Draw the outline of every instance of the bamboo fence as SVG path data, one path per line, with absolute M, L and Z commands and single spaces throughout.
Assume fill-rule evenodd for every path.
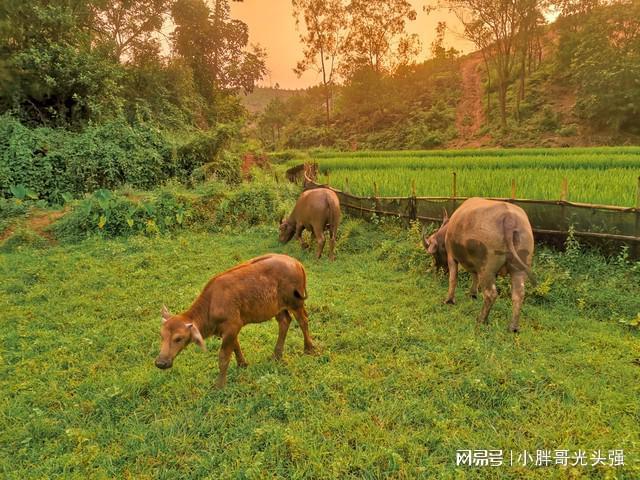
M 624 245 L 628 245 L 631 258 L 640 259 L 640 176 L 635 207 L 626 207 L 580 203 L 568 201 L 569 188 L 567 178 L 563 179 L 558 200 L 533 200 L 516 198 L 516 180 L 511 180 L 511 198 L 490 198 L 494 200 L 504 201 L 518 205 L 527 213 L 537 240 L 547 243 L 556 244 L 564 242 L 571 228 L 574 236 L 578 237 L 586 243 L 611 251 Z M 304 180 L 305 188 L 328 187 L 338 195 L 342 210 L 352 215 L 368 219 L 373 216 L 390 216 L 404 219 L 407 223 L 411 221 L 430 222 L 441 222 L 445 210 L 450 214 L 468 198 L 457 195 L 457 176 L 455 171 L 452 175 L 451 193 L 450 197 L 417 197 L 413 181 L 408 189 L 411 195 L 406 197 L 380 197 L 376 182 L 372 184 L 374 195 L 369 197 L 356 196 L 349 193 L 348 179 L 346 179 L 342 190 L 326 185 L 319 184 L 308 178 Z

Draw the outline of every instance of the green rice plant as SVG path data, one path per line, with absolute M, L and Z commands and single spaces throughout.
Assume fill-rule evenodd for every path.
M 345 188 L 355 195 L 373 195 L 375 182 L 380 196 L 406 196 L 410 194 L 412 182 L 416 184 L 416 195 L 421 196 L 451 196 L 454 171 L 457 178 L 456 196 L 510 197 L 512 192 L 512 181 L 516 184 L 516 197 L 540 200 L 560 200 L 563 178 L 567 179 L 569 188 L 568 200 L 578 202 L 630 206 L 635 204 L 640 173 L 640 149 L 633 147 L 613 148 L 583 149 L 553 149 L 469 151 L 458 151 L 420 152 L 360 152 L 328 155 L 322 152 L 316 160 L 320 163 L 321 174 L 320 181 L 341 189 Z

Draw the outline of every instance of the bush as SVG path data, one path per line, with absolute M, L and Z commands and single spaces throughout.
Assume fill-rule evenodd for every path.
M 155 198 L 149 201 L 136 202 L 107 190 L 98 190 L 90 197 L 80 202 L 71 212 L 64 216 L 52 226 L 52 231 L 57 238 L 62 241 L 72 242 L 79 241 L 96 234 L 106 237 L 114 237 L 127 236 L 138 233 L 155 234 L 174 230 L 188 224 L 192 215 L 188 200 L 168 191 L 163 191 Z
M 9 115 L 0 116 L 0 197 L 8 197 L 12 186 L 21 184 L 50 203 L 63 203 L 64 194 L 80 195 L 102 189 L 114 189 L 126 184 L 138 189 L 152 189 L 174 176 L 184 182 L 214 177 L 232 183 L 237 183 L 241 180 L 240 159 L 223 150 L 238 130 L 236 126 L 222 126 L 213 131 L 201 132 L 191 135 L 188 140 L 177 145 L 166 133 L 145 123 L 129 124 L 122 118 L 97 126 L 90 126 L 78 134 L 49 128 L 28 128 Z
M 273 190 L 264 185 L 249 184 L 243 186 L 221 202 L 216 217 L 216 225 L 238 225 L 249 226 L 256 225 L 263 222 L 278 221 L 277 214 L 277 197 Z
M 200 132 L 193 135 L 176 149 L 176 167 L 175 176 L 184 182 L 193 180 L 192 173 L 197 181 L 200 178 L 205 179 L 207 173 L 218 172 L 219 178 L 228 179 L 233 182 L 237 182 L 240 177 L 240 162 L 237 158 L 237 165 L 228 157 L 221 155 L 223 150 L 238 131 L 236 126 L 223 125 L 212 131 Z M 197 171 L 207 164 L 209 169 Z

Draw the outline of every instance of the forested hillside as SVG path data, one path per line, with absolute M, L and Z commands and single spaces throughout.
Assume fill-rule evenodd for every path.
M 230 17 L 229 1 L 218 0 L 213 5 L 202 0 L 28 1 L 2 2 L 0 31 L 0 196 L 13 196 L 12 190 L 28 191 L 31 196 L 55 203 L 101 188 L 116 188 L 124 184 L 143 189 L 153 188 L 172 177 L 189 183 L 213 175 L 237 182 L 239 175 L 239 159 L 225 151 L 239 136 L 245 113 L 238 96 L 239 92 L 249 92 L 265 73 L 265 53 L 257 47 L 248 48 L 248 27 L 243 23 Z M 163 35 L 160 30 L 168 24 L 172 27 L 170 36 Z
M 294 93 L 290 99 L 273 98 L 256 120 L 255 134 L 266 144 L 274 148 L 290 147 L 299 148 L 324 145 L 341 148 L 404 149 L 437 147 L 514 146 L 564 146 L 638 143 L 640 129 L 640 3 L 627 1 L 613 2 L 582 1 L 578 2 L 556 2 L 552 10 L 560 15 L 550 24 L 542 14 L 551 11 L 548 4 L 529 2 L 531 13 L 519 11 L 515 1 L 511 18 L 499 19 L 511 34 L 492 35 L 492 17 L 466 16 L 465 34 L 477 44 L 477 52 L 464 56 L 446 47 L 445 26 L 441 25 L 431 49 L 431 58 L 421 63 L 412 62 L 378 70 L 365 61 L 343 69 L 343 81 L 331 86 L 330 116 L 328 118 L 323 85 Z M 449 2 L 452 8 L 467 9 L 489 4 L 471 1 Z

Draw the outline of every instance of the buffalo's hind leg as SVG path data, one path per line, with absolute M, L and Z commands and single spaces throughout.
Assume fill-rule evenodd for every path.
M 520 313 L 524 297 L 525 291 L 524 285 L 527 274 L 523 271 L 513 272 L 511 276 L 512 304 L 512 319 L 509 330 L 515 333 L 519 332 L 519 325 Z
M 313 227 L 313 232 L 316 238 L 317 246 L 317 252 L 316 256 L 319 260 L 321 257 L 325 243 L 325 238 L 324 231 L 323 229 L 316 226 Z
M 330 226 L 329 251 L 329 260 L 331 261 L 335 261 L 335 251 L 337 232 L 337 226 L 332 225 Z
M 482 291 L 484 301 L 482 309 L 477 319 L 477 323 L 487 323 L 488 319 L 489 313 L 498 295 L 495 283 L 495 275 L 485 273 L 479 275 L 479 285 Z
M 300 307 L 300 308 L 294 311 L 294 314 L 303 334 L 304 340 L 304 353 L 311 354 L 315 352 L 315 348 L 309 331 L 308 324 L 308 318 L 307 313 L 304 307 Z
M 291 322 L 292 320 L 290 314 L 285 310 L 276 315 L 279 327 L 279 333 L 278 337 L 272 358 L 275 360 L 281 360 L 282 358 L 286 336 Z

